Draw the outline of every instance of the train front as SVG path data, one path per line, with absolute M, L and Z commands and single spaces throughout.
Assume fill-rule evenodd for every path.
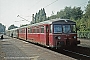
M 54 47 L 58 48 L 56 47 L 62 47 L 73 46 L 77 46 L 77 44 L 80 44 L 80 41 L 77 40 L 77 34 L 76 27 L 76 23 L 70 20 L 58 20 L 60 21 L 56 21 L 52 23 L 53 31 L 53 41 Z

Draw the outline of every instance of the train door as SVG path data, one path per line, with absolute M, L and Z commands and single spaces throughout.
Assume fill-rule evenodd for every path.
M 19 29 L 17 29 L 17 38 L 19 38 Z
M 26 30 L 26 34 L 25 32 L 26 36 L 25 34 L 26 37 L 26 41 L 27 39 L 27 27 Z
M 49 45 L 49 27 L 50 26 L 46 25 L 46 45 L 50 46 Z

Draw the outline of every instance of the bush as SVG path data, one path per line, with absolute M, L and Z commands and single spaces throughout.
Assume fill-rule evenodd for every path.
M 90 40 L 90 31 L 77 31 L 77 37 L 80 38 L 89 38 Z

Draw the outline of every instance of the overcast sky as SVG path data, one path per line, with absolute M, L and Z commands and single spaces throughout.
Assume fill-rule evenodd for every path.
M 41 8 L 45 8 L 46 15 L 49 16 L 52 14 L 52 11 L 56 14 L 57 11 L 61 11 L 60 10 L 65 8 L 65 6 L 66 6 L 70 7 L 68 6 L 75 7 L 73 6 L 82 7 L 82 10 L 84 10 L 88 2 L 88 0 L 0 0 L 0 23 L 4 24 L 7 28 L 12 24 L 16 25 L 14 26 L 19 26 L 23 24 L 28 24 L 31 22 L 25 21 L 20 21 L 23 19 L 19 17 L 16 17 L 19 15 L 24 18 L 30 21 L 31 21 L 32 17 L 31 18 L 32 14 L 34 14 L 40 10 Z M 17 21 L 19 22 L 14 22 Z

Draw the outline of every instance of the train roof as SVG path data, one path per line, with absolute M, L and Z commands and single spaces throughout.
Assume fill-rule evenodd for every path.
M 49 20 L 37 23 L 28 25 L 30 26 L 34 26 L 46 24 L 53 24 L 51 23 L 55 24 L 55 22 L 60 23 L 58 24 L 63 24 L 67 22 L 68 24 L 72 24 L 70 23 L 75 24 L 75 22 L 70 20 L 71 19 L 52 19 L 50 20 Z
M 20 28 L 13 28 L 15 29 L 5 30 L 7 31 L 11 31 L 19 29 Z
M 62 24 L 66 22 L 70 22 L 67 24 L 72 24 L 70 23 L 75 24 L 75 22 L 74 22 L 69 19 L 63 19 L 57 18 L 59 19 L 53 19 L 41 22 L 33 24 L 29 24 L 29 25 L 17 28 L 9 30 L 11 31 L 12 30 L 16 30 L 22 28 L 26 28 L 31 26 L 35 26 L 47 24 L 52 24 L 53 23 L 54 25 L 56 21 L 57 23 L 55 24 L 61 23 Z

